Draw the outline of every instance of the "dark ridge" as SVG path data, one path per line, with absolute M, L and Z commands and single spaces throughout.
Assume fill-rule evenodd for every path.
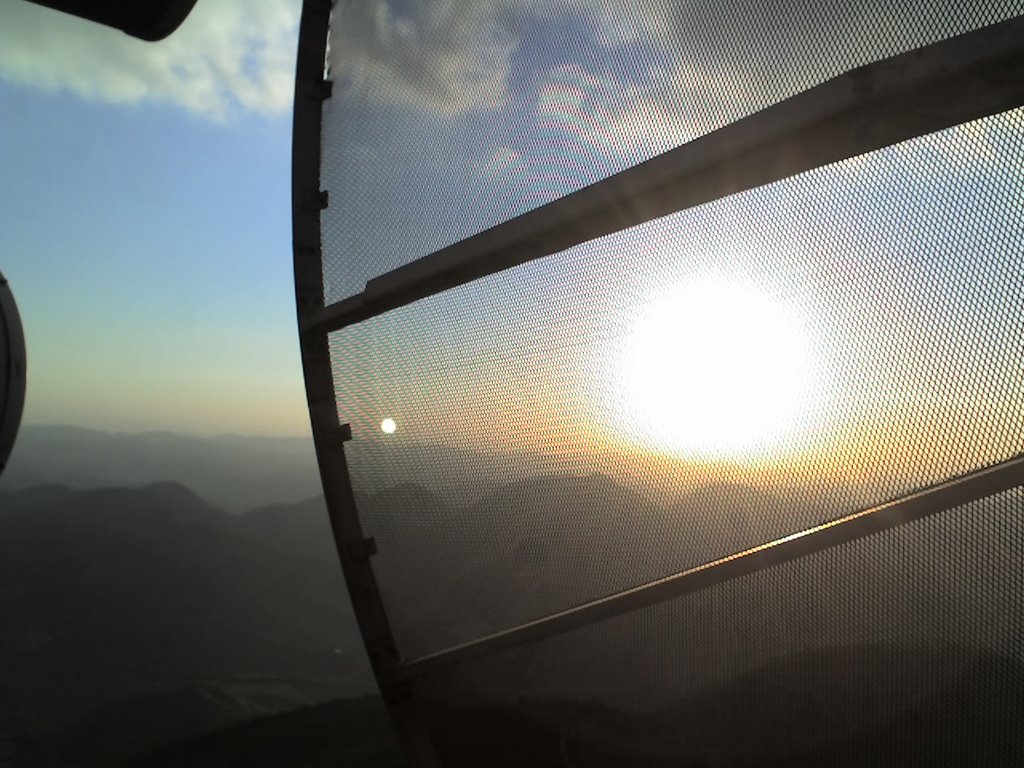
M 586 766 L 590 768 L 633 766 L 645 768 L 755 768 L 759 766 L 858 767 L 960 768 L 964 766 L 1018 766 L 1024 763 L 1024 731 L 1018 722 L 1024 703 L 1024 665 L 1006 656 L 964 649 L 901 648 L 894 646 L 851 646 L 800 653 L 694 693 L 655 713 L 629 712 L 579 698 L 500 700 L 462 690 L 435 701 L 427 711 L 441 758 L 447 768 L 487 765 L 496 768 Z M 443 680 L 434 684 L 444 697 Z M 895 689 L 898 693 L 894 701 L 886 695 Z
M 244 723 L 149 754 L 132 763 L 133 768 L 197 768 L 242 765 L 254 768 L 275 768 L 282 766 L 305 768 L 334 765 L 350 768 L 398 768 L 406 764 L 397 744 L 390 720 L 379 697 L 335 701 Z
M 58 484 L 44 484 L 20 490 L 6 490 L 0 489 L 0 515 L 25 511 L 50 504 L 64 501 L 78 492 L 66 486 Z

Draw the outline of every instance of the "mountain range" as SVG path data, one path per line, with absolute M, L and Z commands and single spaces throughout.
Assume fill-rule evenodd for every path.
M 77 490 L 144 485 L 169 480 L 178 481 L 218 508 L 238 513 L 257 506 L 277 502 L 295 502 L 319 494 L 321 488 L 312 440 L 307 438 L 221 436 L 206 438 L 164 432 L 121 434 L 75 427 L 23 425 L 0 483 L 0 489 L 19 490 L 54 484 Z
M 115 433 L 69 426 L 23 425 L 0 483 L 0 490 L 23 490 L 55 485 L 77 490 L 145 485 L 170 480 L 181 483 L 219 509 L 239 514 L 260 506 L 297 503 L 321 494 L 321 483 L 312 439 L 307 437 L 216 436 L 204 437 L 167 432 Z M 537 455 L 499 456 L 448 445 L 406 443 L 400 440 L 385 443 L 373 436 L 351 442 L 345 447 L 355 486 L 373 494 L 407 482 L 428 486 L 453 503 L 463 503 L 502 483 L 510 465 L 537 475 L 551 470 L 557 463 L 550 457 Z
M 360 724 L 373 713 L 355 701 L 375 689 L 349 603 L 322 496 L 294 500 L 260 497 L 252 507 L 225 509 L 180 481 L 88 489 L 56 483 L 28 485 L 24 474 L 0 486 L 0 760 L 13 743 L 13 765 L 55 766 L 119 764 L 148 753 L 159 764 L 183 764 L 173 746 L 236 725 L 238 743 L 262 744 L 265 738 L 239 724 L 299 709 L 310 716 L 285 718 L 299 732 L 319 733 L 328 710 Z M 721 724 L 737 720 L 711 706 L 741 706 L 746 690 L 761 740 L 800 730 L 794 711 L 817 717 L 825 707 L 842 726 L 833 734 L 840 744 L 859 728 L 895 734 L 929 696 L 944 700 L 941 718 L 951 718 L 959 691 L 969 691 L 975 712 L 995 723 L 1020 710 L 1023 606 L 1014 580 L 1024 567 L 1021 493 L 1011 492 L 649 608 L 448 671 L 424 682 L 420 690 L 442 744 L 470 730 L 492 757 L 514 741 L 552 762 L 595 754 L 593 764 L 615 764 L 632 739 L 671 744 L 674 732 L 707 738 L 703 748 L 716 755 L 742 737 Z M 357 485 L 356 506 L 378 550 L 372 561 L 399 648 L 406 657 L 430 652 L 701 563 L 797 530 L 822 513 L 796 495 L 736 482 L 701 485 L 662 504 L 600 473 L 544 472 L 500 481 L 466 452 L 467 475 L 453 484 L 404 482 L 387 487 L 387 471 Z M 398 476 L 455 458 L 408 446 Z M 209 736 L 197 749 L 226 749 L 236 741 Z M 737 753 L 720 764 L 750 764 L 756 757 Z M 796 696 L 774 716 L 770 701 Z M 628 744 L 610 743 L 618 728 Z M 234 494 L 236 505 L 256 493 Z
M 303 553 L 263 530 L 268 513 L 238 516 L 219 511 L 181 484 L 166 482 L 142 487 L 75 491 L 59 486 L 0 492 L 0 688 L 0 734 L 11 734 L 22 743 L 60 743 L 59 735 L 85 722 L 100 723 L 132 712 L 137 727 L 122 730 L 148 747 L 242 720 L 344 696 L 362 696 L 375 690 L 337 561 L 316 550 Z M 331 535 L 323 517 L 318 530 Z M 316 527 L 306 537 L 316 543 Z M 69 764 L 83 764 L 81 754 Z

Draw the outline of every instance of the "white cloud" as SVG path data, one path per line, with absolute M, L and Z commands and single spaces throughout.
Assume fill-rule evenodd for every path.
M 736 74 L 718 73 L 681 62 L 673 62 L 670 68 L 653 68 L 645 72 L 642 83 L 627 83 L 606 75 L 599 76 L 575 64 L 561 66 L 550 71 L 538 91 L 538 119 L 545 122 L 551 116 L 561 117 L 561 128 L 572 132 L 605 154 L 619 161 L 637 162 L 673 148 L 724 125 L 756 108 L 753 85 L 750 79 Z
M 56 91 L 68 91 L 86 99 L 127 104 L 149 102 L 175 105 L 208 118 L 221 119 L 241 111 L 275 115 L 290 110 L 294 80 L 294 63 L 300 0 L 200 0 L 187 20 L 172 36 L 158 43 L 142 42 L 119 32 L 19 0 L 0 0 L 0 77 L 9 82 Z
M 443 115 L 452 115 L 476 109 L 493 109 L 503 105 L 507 92 L 507 77 L 510 58 L 518 43 L 521 26 L 512 20 L 517 14 L 502 3 L 485 3 L 472 0 L 441 0 L 413 4 L 409 15 L 398 15 L 385 0 L 350 0 L 339 2 L 334 8 L 331 38 L 331 73 L 347 94 L 382 103 L 411 106 Z

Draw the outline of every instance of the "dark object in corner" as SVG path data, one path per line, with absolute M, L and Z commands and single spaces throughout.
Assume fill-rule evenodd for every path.
M 0 475 L 2 473 L 13 446 L 21 420 L 25 397 L 27 369 L 25 342 L 20 318 L 14 298 L 5 278 L 0 272 Z
M 177 29 L 190 13 L 197 0 L 28 0 L 35 3 L 121 30 L 134 37 L 151 42 L 164 39 Z

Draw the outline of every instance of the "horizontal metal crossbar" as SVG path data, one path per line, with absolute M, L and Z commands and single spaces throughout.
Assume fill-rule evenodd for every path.
M 784 101 L 557 200 L 368 281 L 363 292 L 310 313 L 301 320 L 305 334 L 333 331 L 463 284 L 666 215 L 893 144 L 1024 104 L 1024 17 L 1019 17 L 852 70 Z
M 400 663 L 393 672 L 398 679 L 417 676 L 586 626 L 629 612 L 647 607 L 808 555 L 1024 485 L 1024 454 L 1010 460 L 919 491 L 901 498 L 784 537 L 738 553 L 577 606 L 479 639 Z

